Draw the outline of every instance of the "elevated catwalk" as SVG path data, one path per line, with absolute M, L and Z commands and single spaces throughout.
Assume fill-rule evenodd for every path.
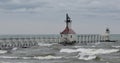
M 15 37 L 0 38 L 0 49 L 11 49 L 15 47 L 20 48 L 27 48 L 37 46 L 39 45 L 37 44 L 42 42 L 45 43 L 60 43 L 61 41 L 61 39 L 59 35 L 57 36 L 43 36 L 29 37 L 17 37 L 13 38 Z M 106 40 L 105 36 L 104 36 L 97 34 L 80 34 L 82 35 L 77 35 L 77 43 L 90 43 L 103 42 L 107 42 L 105 41 L 110 42 L 114 42 L 116 41 Z
M 47 36 L 38 36 L 40 37 L 36 36 L 34 37 L 10 37 L 4 38 L 0 38 L 0 49 L 11 49 L 16 47 L 19 48 L 27 48 L 35 46 L 38 46 L 38 43 L 41 42 L 50 42 L 48 43 L 55 42 L 59 42 L 58 39 L 59 41 L 58 37 L 49 36 L 51 37 Z

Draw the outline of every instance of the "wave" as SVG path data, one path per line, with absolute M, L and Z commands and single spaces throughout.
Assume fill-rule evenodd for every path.
M 13 62 L 1 61 L 0 62 L 1 63 L 13 63 Z M 14 62 L 17 63 L 30 63 L 28 62 Z
M 84 46 L 75 46 L 73 47 L 78 48 L 82 47 Z
M 10 62 L 0 61 L 0 63 L 12 63 Z
M 11 59 L 61 59 L 63 57 L 59 56 L 55 56 L 50 55 L 46 56 L 42 56 L 32 57 L 20 57 L 8 56 L 0 56 L 0 58 Z
M 55 56 L 49 55 L 44 57 L 38 56 L 39 57 L 34 57 L 34 59 L 61 59 L 63 57 L 59 56 Z
M 120 50 L 118 49 L 88 49 L 90 48 L 86 49 L 84 48 L 80 48 L 78 49 L 61 49 L 60 52 L 68 53 L 72 53 L 76 52 L 80 53 L 75 57 L 79 58 L 77 59 L 88 60 L 96 59 L 98 54 L 107 54 L 117 52 Z
M 77 52 L 89 54 L 106 54 L 110 53 L 117 52 L 120 50 L 118 49 L 90 49 L 80 48 L 78 49 L 61 49 L 60 52 L 64 52 L 69 53 Z
M 0 54 L 8 53 L 7 52 L 7 50 L 0 50 Z
M 120 48 L 120 46 L 111 46 L 115 48 Z
M 11 49 L 13 50 L 13 51 L 18 49 L 19 48 L 15 47 Z
M 60 52 L 71 53 L 78 52 L 80 52 L 74 49 L 61 49 Z
M 91 46 L 72 46 L 76 48 L 88 47 L 93 47 L 93 48 L 97 46 L 93 45 Z
M 17 59 L 19 57 L 9 56 L 0 56 L 0 58 L 12 59 Z
M 87 60 L 91 60 L 97 58 L 97 56 L 95 55 L 87 54 L 79 53 L 77 57 L 79 58 L 77 59 Z
M 53 45 L 54 44 L 42 43 L 38 43 L 39 46 L 48 46 L 48 47 Z

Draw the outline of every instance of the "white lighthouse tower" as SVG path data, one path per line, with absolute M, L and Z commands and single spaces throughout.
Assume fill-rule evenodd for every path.
M 71 23 L 72 21 L 68 15 L 67 13 L 66 16 L 66 21 L 65 19 L 66 24 L 66 28 L 60 33 L 61 37 L 61 42 L 59 43 L 66 45 L 71 45 L 76 43 L 76 33 L 72 30 L 71 25 Z
M 110 29 L 108 28 L 106 28 L 105 37 L 105 41 L 110 41 Z

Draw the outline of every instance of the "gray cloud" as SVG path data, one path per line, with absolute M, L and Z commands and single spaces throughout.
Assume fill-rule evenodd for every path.
M 27 33 L 28 32 L 27 28 L 30 27 L 29 29 L 30 33 L 34 33 L 35 32 L 30 30 L 35 30 L 37 31 L 39 29 L 35 29 L 35 28 L 40 26 L 38 34 L 41 30 L 43 30 L 42 31 L 47 33 L 47 30 L 44 31 L 43 27 L 50 29 L 49 27 L 52 25 L 53 29 L 49 31 L 54 32 L 53 30 L 56 29 L 57 32 L 56 33 L 60 32 L 62 28 L 62 25 L 59 24 L 63 24 L 65 23 L 61 21 L 63 21 L 65 17 L 64 15 L 66 12 L 70 13 L 70 14 L 72 18 L 75 22 L 75 24 L 77 24 L 74 28 L 81 33 L 82 32 L 85 32 L 91 31 L 95 32 L 97 31 L 90 30 L 93 26 L 93 29 L 95 29 L 99 31 L 102 30 L 99 28 L 105 27 L 106 24 L 115 25 L 113 28 L 118 27 L 120 22 L 120 4 L 120 0 L 0 0 L 0 18 L 1 26 L 0 24 L 1 29 L 3 27 L 6 29 L 2 29 L 1 33 L 5 31 L 7 33 L 9 33 L 10 31 L 8 30 L 10 26 L 13 30 L 11 32 L 14 33 L 25 33 L 23 32 Z M 25 27 L 24 29 L 27 31 L 20 31 L 24 28 L 23 27 Z M 4 23 L 10 24 L 6 27 L 5 26 L 6 24 Z M 48 25 L 45 26 L 46 22 L 49 22 L 51 22 L 46 24 Z M 19 24 L 16 28 L 15 26 L 18 24 Z M 57 30 L 60 26 L 61 28 L 58 30 Z M 2 22 L 2 21 L 6 21 L 6 22 Z M 22 24 L 22 23 L 26 22 L 24 23 L 26 24 Z M 28 24 L 30 21 L 30 25 Z M 18 29 L 17 27 L 21 27 Z M 86 27 L 86 30 L 84 31 L 84 30 Z M 83 30 L 79 30 L 79 29 L 83 29 Z M 91 28 L 88 27 L 92 26 L 91 27 Z M 58 28 L 55 27 L 57 26 Z M 96 28 L 98 27 L 99 29 Z M 45 22 L 43 22 L 44 20 Z M 22 25 L 22 27 L 20 26 Z M 83 26 L 84 28 L 82 28 Z M 117 30 L 116 28 L 115 30 Z M 43 23 L 45 24 L 42 24 Z M 73 24 L 74 26 L 74 23 Z M 32 25 L 34 26 L 31 26 Z
M 44 1 L 34 0 L 35 1 L 31 0 L 10 0 L 8 1 L 0 1 L 0 9 L 4 11 L 2 12 L 6 11 L 11 12 L 15 11 L 18 12 L 22 12 L 20 11 L 24 12 L 28 12 L 34 10 L 38 8 L 44 8 L 45 7 L 46 8 L 48 4 L 49 6 L 49 3 Z M 46 4 L 47 4 L 47 5 L 46 6 Z
M 0 13 L 7 13 L 5 12 L 10 13 L 43 13 L 45 14 L 50 13 L 48 14 L 54 13 L 58 14 L 59 13 L 63 13 L 68 11 L 69 13 L 69 11 L 76 14 L 80 14 L 81 16 L 92 17 L 92 16 L 95 17 L 95 16 L 98 17 L 105 17 L 105 16 L 109 18 L 110 17 L 117 17 L 119 20 L 119 17 L 118 17 L 120 13 L 120 0 L 113 0 L 115 1 L 111 0 L 0 0 Z
M 87 11 L 88 10 L 92 10 L 97 11 L 96 9 L 102 10 L 102 8 L 104 12 L 105 9 L 109 10 L 114 9 L 115 11 L 119 9 L 120 3 L 119 5 L 120 1 L 118 0 L 113 0 L 115 1 L 111 0 L 68 0 L 70 1 L 66 0 L 0 0 L 0 9 L 7 11 L 12 11 L 10 10 L 15 11 L 17 10 L 19 12 L 24 9 L 25 12 L 30 11 L 36 12 L 37 10 L 39 11 L 40 9 L 44 9 L 43 10 L 48 8 L 51 9 L 57 9 L 62 10 L 68 8 L 71 10 L 77 10 L 81 11 L 83 9 Z

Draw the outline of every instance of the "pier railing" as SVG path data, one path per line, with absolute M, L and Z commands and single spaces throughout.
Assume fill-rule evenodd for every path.
M 61 41 L 60 36 L 33 36 L 35 37 L 31 36 L 33 37 L 10 37 L 0 38 L 0 47 L 1 49 L 4 48 L 2 49 L 6 48 L 21 47 L 29 47 L 38 45 L 39 42 L 43 42 L 46 43 L 44 42 L 51 43 L 59 43 Z M 104 41 L 106 40 L 104 36 L 97 34 L 80 34 L 82 35 L 77 35 L 77 42 L 80 43 L 93 43 L 97 42 Z
M 77 39 L 79 43 L 93 43 L 102 41 L 106 41 L 106 37 L 102 35 L 96 34 L 85 34 L 81 35 L 78 35 Z

